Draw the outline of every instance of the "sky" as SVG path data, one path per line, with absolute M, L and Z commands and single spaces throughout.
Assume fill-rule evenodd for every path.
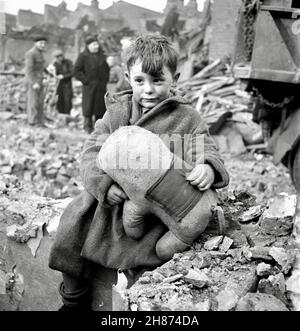
M 18 10 L 21 9 L 32 10 L 33 12 L 42 13 L 44 12 L 44 4 L 48 4 L 56 6 L 63 1 L 61 0 L 0 0 L 0 11 L 13 14 L 17 14 Z M 167 0 L 125 0 L 126 2 L 157 11 L 162 12 L 166 4 Z M 90 4 L 91 0 L 80 0 L 82 1 L 74 0 L 64 0 L 67 4 L 67 9 L 71 10 L 75 10 L 79 1 L 85 4 Z M 99 8 L 104 9 L 112 5 L 113 0 L 99 0 Z M 197 0 L 199 4 L 199 8 L 201 11 L 204 0 Z M 188 3 L 188 0 L 184 1 Z

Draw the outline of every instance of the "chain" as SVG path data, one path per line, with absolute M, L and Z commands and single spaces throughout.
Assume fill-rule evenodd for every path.
M 268 106 L 272 108 L 282 108 L 287 105 L 294 100 L 294 96 L 286 97 L 284 98 L 282 102 L 276 103 L 271 102 L 262 96 L 262 95 L 257 88 L 253 87 L 252 88 L 253 92 L 254 91 L 258 98 L 261 103 L 263 103 Z
M 242 0 L 243 2 L 243 16 L 244 20 L 243 29 L 244 40 L 246 51 L 246 59 L 247 61 L 251 61 L 255 36 L 255 30 L 254 25 L 256 18 L 257 10 L 259 2 L 258 0 Z

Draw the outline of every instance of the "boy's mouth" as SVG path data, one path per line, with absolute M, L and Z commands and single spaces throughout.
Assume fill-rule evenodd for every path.
M 159 99 L 155 98 L 142 98 L 142 101 L 151 102 L 155 102 Z

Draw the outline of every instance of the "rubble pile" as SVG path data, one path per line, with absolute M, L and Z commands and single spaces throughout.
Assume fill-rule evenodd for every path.
M 54 297 L 56 289 L 56 285 L 59 281 L 51 270 L 47 266 L 47 262 L 49 251 L 49 247 L 55 235 L 61 214 L 67 205 L 71 200 L 71 198 L 57 200 L 41 197 L 37 195 L 28 187 L 24 183 L 21 179 L 14 175 L 10 175 L 0 174 L 0 311 L 30 310 L 30 307 L 37 307 L 33 310 L 49 310 L 55 301 L 59 302 L 58 298 L 50 299 L 50 295 Z M 49 299 L 44 301 L 45 296 Z
M 9 70 L 0 72 L 0 116 L 2 121 L 13 119 L 26 119 L 26 102 L 27 102 L 25 77 L 23 73 L 15 71 Z M 44 110 L 46 117 L 46 119 L 50 121 L 52 128 L 68 127 L 71 129 L 81 129 L 83 125 L 81 113 L 82 97 L 82 85 L 78 80 L 73 80 L 73 107 L 70 115 L 63 114 L 59 114 L 56 109 L 56 105 L 57 99 L 56 90 L 58 83 L 56 79 L 45 75 L 44 80 Z
M 26 111 L 26 87 L 24 83 L 24 77 L 21 73 L 19 74 L 13 74 L 9 72 L 0 72 L 0 112 L 6 111 L 8 112 L 12 112 L 16 114 Z M 9 116 L 9 114 L 6 115 Z
M 244 91 L 240 81 L 232 77 L 225 62 L 219 59 L 208 65 L 188 80 L 179 84 L 179 88 L 184 94 L 186 98 L 192 102 L 198 111 L 202 113 L 209 123 L 213 123 L 215 119 L 220 117 L 224 112 L 229 111 L 235 113 L 249 110 L 250 95 Z
M 286 169 L 272 165 L 271 159 L 258 154 L 249 154 L 245 157 L 225 157 L 225 163 L 231 175 L 230 188 L 218 191 L 225 221 L 225 233 L 220 233 L 218 210 L 206 233 L 201 236 L 189 251 L 175 256 L 173 260 L 150 273 L 146 273 L 128 292 L 129 306 L 131 310 L 190 310 L 247 309 L 251 306 L 261 307 L 266 297 L 269 305 L 281 310 L 292 309 L 291 300 L 293 296 L 297 298 L 299 270 L 291 270 L 295 255 L 295 248 L 290 236 L 291 226 L 291 214 L 282 215 L 276 220 L 269 207 L 270 199 L 279 192 L 286 191 L 290 197 L 294 192 Z M 50 242 L 44 235 L 49 232 L 54 236 L 59 222 L 60 216 L 66 205 L 82 189 L 78 175 L 78 156 L 87 137 L 75 129 L 63 128 L 58 130 L 46 129 L 34 130 L 26 126 L 21 119 L 11 119 L 4 123 L 0 120 L 0 170 L 0 252 L 5 252 L 4 247 L 10 247 L 16 260 L 17 269 L 13 271 L 9 256 L 0 254 L 0 304 L 10 310 L 18 309 L 26 310 L 37 306 L 37 300 L 51 294 L 51 300 L 47 302 L 38 302 L 40 309 L 46 310 L 57 309 L 55 305 L 60 302 L 57 296 L 57 285 L 60 281 L 47 270 L 47 257 L 42 260 L 39 254 L 49 252 Z M 270 217 L 284 231 L 280 237 L 269 231 Z M 32 280 L 30 272 L 39 273 L 42 283 L 38 288 Z M 280 226 L 282 217 L 288 220 L 288 228 Z M 8 292 L 10 281 L 13 292 Z
M 2 147 L 0 154 L 0 166 L 2 174 L 17 176 L 26 185 L 31 187 L 32 191 L 43 197 L 62 198 L 79 194 L 82 189 L 79 177 L 79 156 L 86 137 L 77 133 L 76 139 L 72 134 L 67 131 L 58 132 L 54 131 L 37 131 L 27 128 L 20 128 L 19 121 L 12 121 L 8 124 L 1 124 L 0 143 Z
M 251 153 L 247 153 L 234 158 L 228 154 L 224 155 L 226 165 L 230 172 L 229 192 L 235 190 L 241 190 L 247 188 L 248 191 L 255 196 L 258 202 L 266 205 L 270 199 L 274 197 L 274 195 L 281 192 L 285 192 L 290 195 L 296 194 L 296 191 L 291 181 L 289 173 L 282 164 L 275 166 L 272 161 L 272 156 L 266 155 L 259 153 L 249 154 Z M 227 191 L 225 188 L 225 195 Z
M 283 311 L 294 310 L 293 297 L 299 293 L 299 284 L 297 285 L 297 275 L 291 276 L 293 267 L 300 256 L 299 248 L 291 235 L 292 225 L 285 231 L 266 231 L 270 210 L 274 219 L 279 223 L 288 217 L 280 212 L 275 217 L 274 212 L 274 206 L 283 207 L 291 219 L 296 215 L 296 196 L 280 195 L 266 206 L 257 204 L 255 197 L 245 191 L 235 191 L 233 195 L 221 200 L 221 204 L 227 223 L 227 228 L 223 234 L 212 231 L 209 227 L 189 251 L 175 255 L 172 260 L 151 272 L 147 272 L 129 289 L 125 293 L 128 310 L 159 311 L 262 311 Z M 291 207 L 286 210 L 287 204 Z
M 262 135 L 262 130 L 260 126 L 252 121 L 252 106 L 251 97 L 249 93 L 245 92 L 245 87 L 243 82 L 233 77 L 230 71 L 229 65 L 225 61 L 218 59 L 205 67 L 189 79 L 185 81 L 181 81 L 178 86 L 178 90 L 185 96 L 206 121 L 210 132 L 214 137 L 221 151 L 229 151 L 234 155 L 244 154 L 250 146 L 262 145 L 264 143 Z

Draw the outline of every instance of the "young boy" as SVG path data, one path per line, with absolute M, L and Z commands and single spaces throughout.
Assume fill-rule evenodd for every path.
M 151 217 L 150 225 L 143 237 L 138 240 L 133 239 L 126 235 L 122 222 L 123 202 L 128 199 L 124 191 L 103 171 L 99 167 L 96 161 L 100 150 L 107 137 L 120 127 L 131 125 L 139 126 L 155 134 L 204 135 L 203 154 L 192 165 L 193 169 L 187 177 L 188 181 L 202 191 L 224 187 L 230 182 L 228 174 L 212 140 L 207 134 L 207 129 L 203 120 L 184 98 L 177 96 L 173 90 L 179 76 L 177 72 L 177 55 L 168 40 L 164 37 L 151 35 L 137 38 L 128 49 L 125 56 L 127 67 L 126 77 L 133 90 L 106 96 L 107 111 L 104 117 L 96 122 L 95 130 L 87 141 L 81 160 L 81 175 L 86 190 L 68 206 L 63 214 L 51 253 L 49 266 L 53 269 L 61 271 L 63 275 L 63 282 L 60 287 L 60 292 L 64 303 L 63 310 L 78 310 L 86 308 L 89 270 L 91 263 L 112 269 L 154 268 L 164 263 L 157 255 L 155 249 L 156 243 L 169 229 L 158 219 Z

